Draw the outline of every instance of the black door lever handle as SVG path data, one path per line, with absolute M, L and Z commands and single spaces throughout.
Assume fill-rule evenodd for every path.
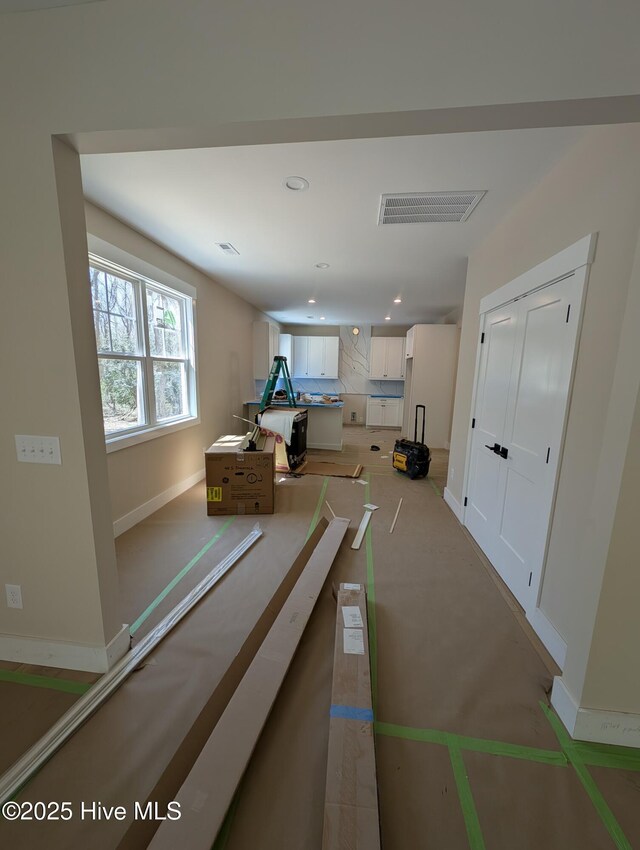
M 508 451 L 507 447 L 502 446 L 499 450 L 499 454 L 503 459 L 507 459 L 508 457 Z
M 501 450 L 500 444 L 496 443 L 493 446 L 485 444 L 485 447 L 489 449 L 495 453 L 496 454 L 500 454 Z

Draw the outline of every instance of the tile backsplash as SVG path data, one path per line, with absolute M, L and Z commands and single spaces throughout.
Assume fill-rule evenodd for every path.
M 328 394 L 393 395 L 400 396 L 404 395 L 404 381 L 370 380 L 368 376 L 371 333 L 371 325 L 360 325 L 360 335 L 354 336 L 351 331 L 351 326 L 340 326 L 339 376 L 338 380 L 322 379 L 308 379 L 292 378 L 294 391 L 307 392 L 313 394 Z M 265 381 L 256 381 L 256 397 L 261 396 L 265 385 Z

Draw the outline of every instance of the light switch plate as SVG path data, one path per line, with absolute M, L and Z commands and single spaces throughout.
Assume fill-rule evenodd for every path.
M 14 585 L 6 584 L 5 587 L 7 603 L 7 607 L 12 608 L 21 609 L 23 608 L 21 586 L 19 585 Z
M 60 441 L 58 437 L 22 435 L 15 435 L 16 451 L 18 461 L 29 463 L 52 464 L 61 465 Z

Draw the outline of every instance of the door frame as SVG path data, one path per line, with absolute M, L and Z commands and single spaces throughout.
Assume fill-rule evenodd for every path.
M 481 354 L 481 341 L 487 314 L 491 311 L 572 276 L 575 280 L 577 303 L 577 323 L 576 336 L 567 391 L 567 400 L 563 419 L 558 456 L 541 567 L 535 592 L 532 596 L 535 601 L 525 612 L 526 617 L 558 665 L 563 668 L 566 654 L 566 643 L 539 607 L 547 559 L 550 532 L 553 522 L 558 482 L 562 465 L 567 422 L 571 404 L 571 398 L 582 325 L 589 270 L 595 256 L 597 232 L 584 237 L 481 299 L 479 309 L 480 316 L 474 375 L 462 492 L 466 494 L 469 482 L 471 457 L 472 431 L 472 420 L 475 413 Z M 466 507 L 464 497 L 461 508 L 461 523 L 466 527 Z

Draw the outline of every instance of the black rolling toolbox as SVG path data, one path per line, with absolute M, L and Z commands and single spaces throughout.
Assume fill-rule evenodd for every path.
M 412 479 L 426 477 L 429 471 L 431 456 L 429 448 L 424 444 L 425 432 L 426 409 L 424 405 L 416 405 L 414 432 L 414 440 L 400 439 L 395 442 L 393 454 L 393 467 L 397 470 L 406 474 Z M 418 412 L 421 408 L 422 412 L 422 431 L 421 442 L 417 442 L 418 422 Z

